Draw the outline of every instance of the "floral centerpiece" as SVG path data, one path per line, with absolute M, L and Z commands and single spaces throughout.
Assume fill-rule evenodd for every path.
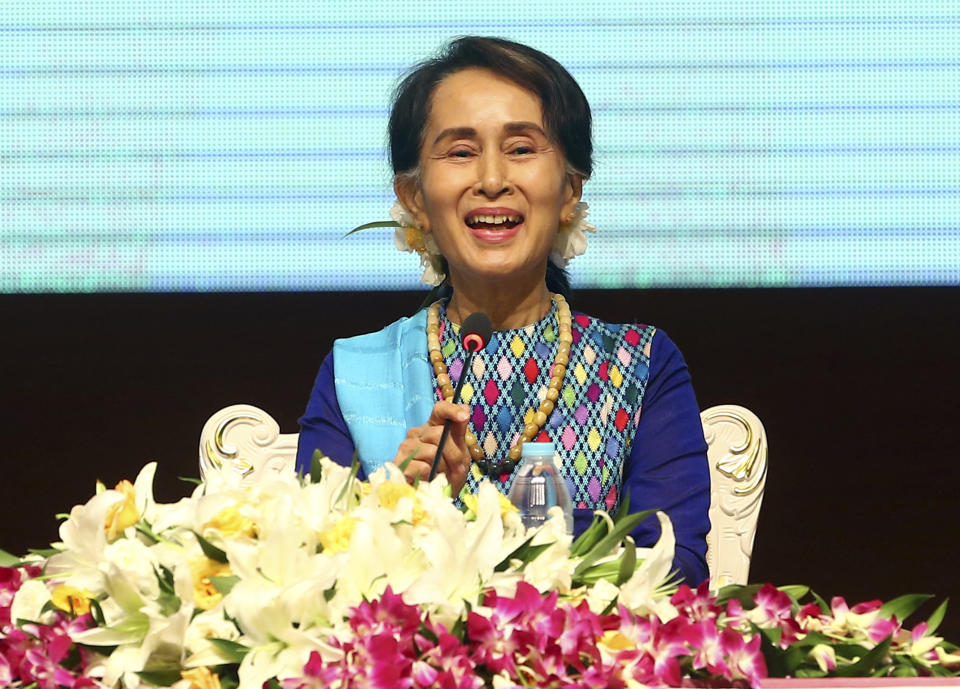
M 958 648 L 933 635 L 946 606 L 909 631 L 901 623 L 924 599 L 916 596 L 849 607 L 839 598 L 829 604 L 801 587 L 730 587 L 713 596 L 704 584 L 696 590 L 670 584 L 674 542 L 670 519 L 658 512 L 662 536 L 652 549 L 637 549 L 627 534 L 649 514 L 598 514 L 589 531 L 572 541 L 559 512 L 537 529 L 526 531 L 511 504 L 489 483 L 456 508 L 444 477 L 410 486 L 394 466 L 385 467 L 364 483 L 351 470 L 324 459 L 316 464 L 312 482 L 285 471 L 247 485 L 232 471 L 215 472 L 188 497 L 171 504 L 156 503 L 151 489 L 156 465 L 145 466 L 134 483 L 125 481 L 73 508 L 60 527 L 60 540 L 51 550 L 21 559 L 4 554 L 0 575 L 0 685 L 29 687 L 140 687 L 223 688 L 379 687 L 678 686 L 684 677 L 756 684 L 769 673 L 800 676 L 903 674 L 945 675 L 960 669 Z

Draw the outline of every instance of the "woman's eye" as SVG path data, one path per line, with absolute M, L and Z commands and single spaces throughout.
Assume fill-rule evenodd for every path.
M 447 153 L 451 157 L 462 158 L 466 158 L 472 156 L 472 151 L 465 149 L 457 149 Z
M 511 153 L 518 155 L 527 155 L 533 153 L 534 149 L 530 146 L 522 145 L 524 146 L 517 146 L 512 149 Z

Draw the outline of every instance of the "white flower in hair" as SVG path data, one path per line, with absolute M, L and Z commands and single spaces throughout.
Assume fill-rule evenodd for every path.
M 586 232 L 596 232 L 595 226 L 586 220 L 588 213 L 588 204 L 584 202 L 579 202 L 575 205 L 573 214 L 569 221 L 565 221 L 560 223 L 557 235 L 552 248 L 551 259 L 558 267 L 565 267 L 571 258 L 581 255 L 585 252 L 587 245 Z
M 420 278 L 422 282 L 435 286 L 440 284 L 445 277 L 442 268 L 441 254 L 431 233 L 426 233 L 421 230 L 414 218 L 398 200 L 394 204 L 389 213 L 390 217 L 399 225 L 396 229 L 394 235 L 395 246 L 401 251 L 418 253 L 424 270 Z

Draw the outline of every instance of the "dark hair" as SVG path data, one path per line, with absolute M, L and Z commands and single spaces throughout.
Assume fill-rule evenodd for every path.
M 561 148 L 567 162 L 577 172 L 588 178 L 592 172 L 592 120 L 589 104 L 578 84 L 561 64 L 546 54 L 524 45 L 498 38 L 467 36 L 453 40 L 435 56 L 414 66 L 397 87 L 389 122 L 390 159 L 395 176 L 417 170 L 434 88 L 446 77 L 465 69 L 482 68 L 506 78 L 536 95 L 540 100 L 547 132 Z M 548 260 L 546 280 L 550 290 L 569 296 L 570 287 L 567 271 Z

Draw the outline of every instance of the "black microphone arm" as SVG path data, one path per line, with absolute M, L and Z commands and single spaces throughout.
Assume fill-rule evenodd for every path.
M 493 329 L 491 319 L 484 312 L 476 312 L 469 315 L 462 323 L 460 333 L 460 339 L 466 353 L 462 371 L 454 391 L 452 402 L 455 404 L 459 402 L 462 388 L 468 374 L 472 369 L 472 359 L 475 353 L 484 347 L 491 337 Z M 431 468 L 428 480 L 432 481 L 436 475 L 444 447 L 448 439 L 452 425 L 451 419 L 446 419 L 443 430 Z

